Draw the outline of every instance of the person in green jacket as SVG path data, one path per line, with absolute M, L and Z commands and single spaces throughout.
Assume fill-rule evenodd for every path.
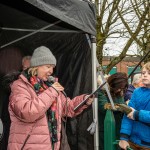
M 120 104 L 125 103 L 124 100 L 124 95 L 128 87 L 128 79 L 126 74 L 121 72 L 118 72 L 108 77 L 107 81 L 109 85 L 110 91 L 110 93 L 114 102 L 115 103 Z M 106 92 L 105 89 L 102 89 L 98 94 L 98 110 L 99 132 L 99 150 L 104 150 L 104 122 L 105 116 L 107 109 L 109 109 L 111 105 Z M 116 138 L 119 139 L 119 134 L 123 113 L 119 111 L 113 111 L 116 123 Z

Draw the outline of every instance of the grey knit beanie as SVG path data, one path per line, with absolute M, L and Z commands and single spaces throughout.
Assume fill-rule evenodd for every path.
M 56 59 L 55 57 L 50 50 L 50 49 L 44 46 L 41 46 L 35 49 L 31 58 L 31 67 L 39 66 L 43 65 L 47 65 L 52 64 L 56 66 Z

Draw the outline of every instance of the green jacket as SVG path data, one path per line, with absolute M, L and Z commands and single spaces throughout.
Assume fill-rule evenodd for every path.
M 109 103 L 109 100 L 106 93 L 104 92 L 106 91 L 100 91 L 98 95 L 98 113 L 99 129 L 99 142 L 100 148 L 98 149 L 103 150 L 104 148 L 104 121 L 106 113 L 106 111 L 108 110 L 104 109 L 104 105 L 107 103 Z M 117 112 L 113 112 L 116 123 L 116 139 L 119 139 L 120 135 L 121 119 L 122 121 L 123 114 L 122 112 L 116 111 Z M 113 99 L 114 103 L 124 103 L 124 97 L 118 97 Z

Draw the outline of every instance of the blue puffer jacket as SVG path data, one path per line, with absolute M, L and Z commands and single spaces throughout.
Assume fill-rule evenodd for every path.
M 134 143 L 138 145 L 146 147 L 150 147 L 150 90 L 149 88 L 141 87 L 136 89 L 134 91 L 131 99 L 129 103 L 129 106 L 133 107 L 133 108 L 138 111 L 135 111 L 134 116 L 135 120 L 128 119 L 126 116 L 125 114 L 122 121 L 121 132 L 120 130 L 121 136 L 120 140 L 129 140 Z

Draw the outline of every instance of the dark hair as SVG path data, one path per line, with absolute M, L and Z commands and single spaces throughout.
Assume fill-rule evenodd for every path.
M 13 71 L 5 75 L 2 79 L 2 83 L 3 89 L 8 90 L 6 91 L 10 91 L 10 87 L 11 83 L 12 83 L 16 80 L 17 80 L 19 76 L 21 73 L 20 71 Z
M 109 79 L 107 81 L 110 87 L 110 91 L 112 96 L 115 97 L 121 96 L 122 91 L 124 95 L 128 87 L 128 79 L 126 73 L 120 72 L 118 72 L 114 74 L 107 78 Z M 117 90 L 122 89 L 119 91 Z

